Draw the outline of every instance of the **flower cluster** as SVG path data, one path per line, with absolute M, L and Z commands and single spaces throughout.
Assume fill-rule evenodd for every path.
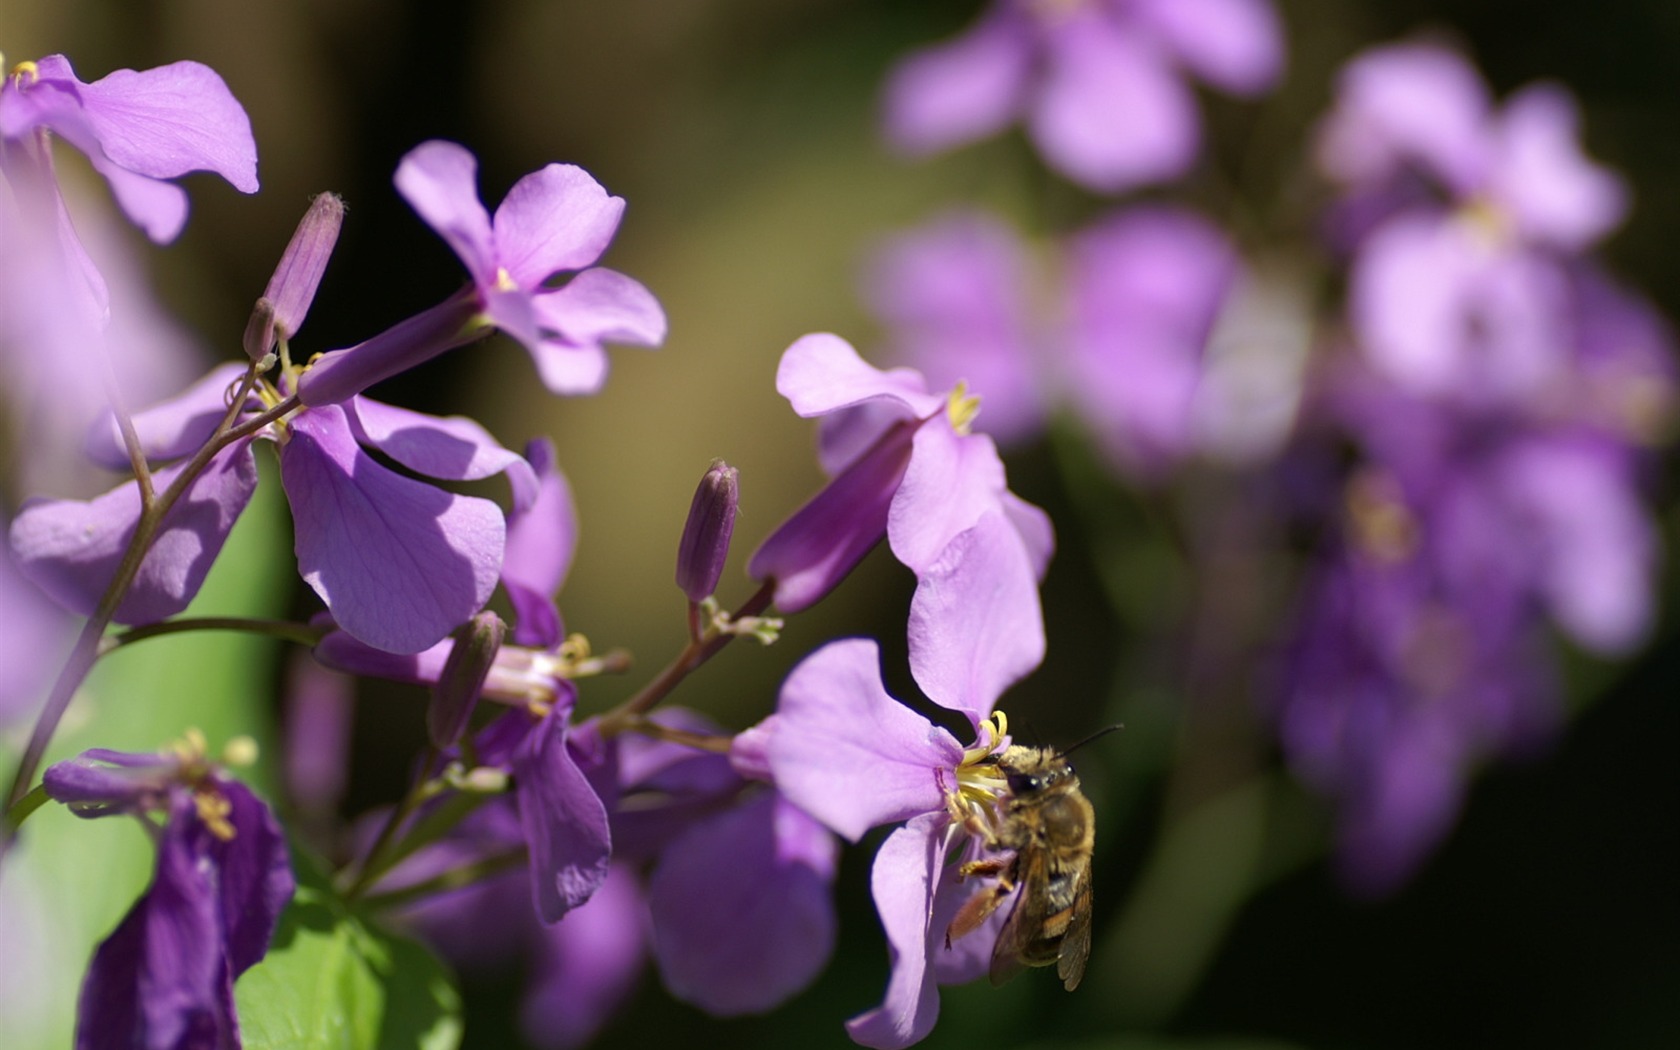
M 86 157 L 126 217 L 157 245 L 178 237 L 189 211 L 180 176 L 208 171 L 248 194 L 259 188 L 252 124 L 219 75 L 192 61 L 81 82 L 63 55 L 18 64 L 0 86 L 0 420 L 33 459 L 5 513 L 0 724 L 32 718 L 0 820 L 0 882 L 39 821 L 132 816 L 156 851 L 150 884 L 91 953 L 75 1017 L 77 1047 L 239 1048 L 265 985 L 344 966 L 306 994 L 333 1031 L 376 1027 L 403 940 L 416 935 L 460 969 L 525 966 L 521 1027 L 533 1046 L 582 1047 L 612 1021 L 650 970 L 673 997 L 719 1018 L 767 1012 L 813 985 L 840 940 L 834 890 L 842 848 L 877 837 L 869 884 L 890 959 L 882 998 L 844 1025 L 857 1044 L 896 1050 L 929 1036 L 946 986 L 1053 961 L 1071 991 L 1090 953 L 1094 804 L 1078 794 L 1031 830 L 1023 814 L 1050 782 L 1077 789 L 1064 751 L 1044 782 L 1019 772 L 1002 699 L 1047 659 L 1043 588 L 1058 541 L 1049 513 L 1012 490 L 1004 453 L 1041 441 L 1065 476 L 1021 488 L 1089 511 L 1076 550 L 1099 562 L 1135 537 L 1103 530 L 1109 498 L 1144 504 L 1186 595 L 1114 557 L 1102 582 L 1149 593 L 1148 636 L 1169 641 L 1186 680 L 1152 692 L 1252 706 L 1183 720 L 1185 754 L 1218 722 L 1220 774 L 1298 777 L 1337 808 L 1333 853 L 1349 886 L 1376 894 L 1400 887 L 1450 830 L 1476 766 L 1544 743 L 1563 723 L 1556 636 L 1597 654 L 1628 653 L 1651 629 L 1658 544 L 1642 476 L 1675 402 L 1674 341 L 1659 316 L 1591 254 L 1629 210 L 1623 181 L 1581 154 L 1574 102 L 1553 85 L 1494 100 L 1467 59 L 1431 42 L 1383 46 L 1350 61 L 1312 138 L 1315 188 L 1286 194 L 1303 244 L 1260 244 L 1263 207 L 1240 239 L 1221 223 L 1247 202 L 1196 195 L 1204 135 L 1192 81 L 1256 101 L 1282 78 L 1284 35 L 1268 0 L 994 0 L 966 32 L 904 58 L 886 77 L 884 135 L 902 153 L 925 156 L 1021 125 L 1050 172 L 1074 183 L 1055 223 L 953 208 L 874 252 L 863 283 L 892 367 L 876 367 L 837 333 L 804 334 L 781 353 L 774 388 L 815 431 L 823 484 L 751 549 L 746 600 L 721 605 L 747 477 L 720 458 L 705 469 L 674 547 L 680 649 L 610 703 L 594 679 L 639 671 L 627 651 L 593 645 L 563 588 L 579 549 L 579 508 L 552 440 L 507 444 L 474 418 L 428 414 L 369 396 L 375 385 L 502 332 L 525 349 L 550 394 L 588 397 L 606 385 L 609 345 L 660 346 L 667 315 L 648 287 L 603 263 L 626 208 L 581 167 L 553 162 L 518 179 L 493 211 L 479 199 L 477 157 L 458 142 L 423 141 L 397 162 L 393 189 L 460 260 L 465 282 L 357 343 L 305 353 L 299 340 L 349 212 L 336 194 L 314 197 L 226 361 L 194 365 L 55 171 L 57 142 Z M 156 636 L 240 629 L 297 646 L 279 760 L 239 780 L 257 748 L 240 735 L 214 760 L 202 733 L 172 725 L 164 750 L 137 750 L 97 714 L 81 729 L 113 744 L 58 761 L 71 704 L 106 655 Z M 740 727 L 667 699 L 739 637 L 765 642 L 837 590 L 881 542 L 914 591 L 877 637 L 820 638 Z M 197 614 L 240 519 L 267 483 L 283 493 L 305 613 L 294 621 Z M 411 695 L 415 754 L 390 802 L 349 816 L 351 683 L 377 679 Z M 889 692 L 900 640 L 920 699 Z M 453 1010 L 447 979 L 430 980 L 425 1013 Z

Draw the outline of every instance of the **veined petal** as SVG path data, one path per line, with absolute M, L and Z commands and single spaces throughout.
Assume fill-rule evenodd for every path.
M 642 284 L 619 272 L 603 267 L 594 267 L 577 274 L 561 287 L 534 295 L 532 304 L 536 316 L 543 327 L 559 334 L 564 342 L 579 345 L 618 343 L 652 347 L 660 344 L 666 336 L 666 318 L 658 301 Z
M 482 608 L 494 589 L 502 558 L 505 530 L 501 509 L 488 500 L 455 495 L 395 473 L 377 463 L 357 445 L 342 408 L 327 406 L 297 416 L 281 455 L 282 479 L 293 511 L 296 550 L 303 579 L 322 597 L 340 627 L 368 644 L 395 652 L 417 652 L 435 643 Z
M 990 716 L 1003 692 L 1041 664 L 1045 651 L 1045 637 L 1036 579 L 1028 552 L 1013 524 L 998 510 L 984 515 L 977 524 L 954 539 L 938 560 L 920 574 L 909 619 L 909 660 L 917 683 L 934 702 L 966 714 L 976 727 Z
M 286 841 L 270 809 L 243 784 L 224 778 L 217 778 L 215 790 L 231 805 L 227 818 L 235 832 L 232 839 L 222 840 L 201 829 L 201 850 L 214 861 L 217 871 L 216 891 L 221 909 L 225 948 L 232 974 L 235 978 L 265 956 L 281 911 L 292 897 L 295 888 Z
M 871 639 L 846 639 L 825 645 L 796 666 L 782 685 L 776 719 L 767 750 L 776 785 L 795 805 L 854 842 L 869 828 L 944 808 L 944 789 L 955 789 L 954 771 L 963 749 L 953 736 L 888 695 L 881 682 L 878 647 Z M 950 782 L 940 786 L 941 770 L 949 774 Z
M 890 508 L 887 530 L 890 545 L 897 560 L 920 575 L 958 535 L 973 527 L 985 513 L 997 509 L 1006 485 L 1004 467 L 991 438 L 983 434 L 958 435 L 944 419 L 934 419 L 915 432 L 910 462 Z
M 245 194 L 258 191 L 256 147 L 248 117 L 219 74 L 199 62 L 182 61 L 144 71 L 118 70 L 80 89 L 83 108 L 105 154 L 120 167 L 158 180 L 201 170 L 216 172 Z
M 345 415 L 357 440 L 416 472 L 434 478 L 456 481 L 479 480 L 506 471 L 516 490 L 529 498 L 535 492 L 536 478 L 529 464 L 518 454 L 500 445 L 478 422 L 463 416 L 437 417 L 357 396 L 344 406 Z
M 534 900 L 538 915 L 545 923 L 557 923 L 568 911 L 585 903 L 605 880 L 612 847 L 607 814 L 601 800 L 568 747 L 565 713 L 556 710 L 542 720 L 515 752 L 512 768 L 516 781 L 520 819 L 527 843 Z
M 673 995 L 718 1017 L 768 1011 L 800 991 L 818 976 L 832 953 L 837 925 L 831 890 L 838 850 L 830 833 L 775 792 L 765 790 L 742 804 L 693 825 L 664 851 L 647 884 L 655 953 L 664 982 Z
M 870 400 L 886 399 L 899 403 L 917 418 L 924 418 L 942 409 L 945 398 L 927 392 L 925 381 L 912 369 L 900 368 L 884 371 L 867 364 L 845 340 L 834 334 L 818 333 L 801 337 L 784 352 L 778 367 L 776 387 L 801 417 L 819 416 Z
M 188 456 L 202 446 L 227 413 L 229 399 L 247 368 L 239 363 L 228 363 L 214 369 L 176 397 L 134 413 L 132 422 L 143 452 L 149 461 L 168 461 Z M 85 446 L 86 455 L 99 465 L 118 470 L 127 470 L 130 466 L 128 453 L 114 415 L 106 410 L 89 434 Z
M 587 172 L 573 164 L 551 164 L 516 181 L 497 209 L 492 224 L 497 261 L 520 287 L 534 292 L 553 274 L 587 268 L 603 254 L 618 227 L 625 205 L 624 199 L 610 195 Z
M 945 863 L 947 819 L 941 813 L 920 815 L 888 836 L 876 856 L 871 875 L 872 894 L 888 941 L 891 974 L 881 1005 L 846 1022 L 848 1033 L 856 1043 L 879 1050 L 899 1050 L 923 1039 L 932 1029 L 939 1013 L 939 997 L 930 966 L 934 891 Z
M 401 159 L 393 180 L 398 191 L 428 225 L 438 232 L 458 255 L 481 290 L 495 287 L 498 263 L 490 216 L 479 199 L 476 179 L 477 161 L 471 152 L 457 143 L 432 139 L 412 149 Z
M 128 624 L 154 623 L 184 610 L 196 594 L 234 524 L 249 501 L 258 480 L 249 440 L 238 442 L 219 452 L 171 509 L 116 614 L 117 622 Z M 138 486 L 131 481 L 90 501 L 42 501 L 25 505 L 11 525 L 11 541 L 19 571 L 64 607 L 85 615 L 91 613 L 111 581 L 140 517 Z M 180 471 L 177 467 L 155 474 L 156 487 L 163 490 Z

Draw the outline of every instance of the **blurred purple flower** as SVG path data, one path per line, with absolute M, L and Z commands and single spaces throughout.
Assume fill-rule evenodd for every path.
M 1019 235 L 1001 220 L 980 210 L 954 211 L 887 241 L 871 260 L 865 275 L 865 295 L 873 311 L 888 329 L 893 359 L 920 371 L 935 389 L 952 389 L 960 383 L 984 395 L 983 409 L 972 425 L 1006 447 L 1036 437 L 1046 423 L 1048 395 L 1060 387 L 1060 375 L 1030 314 L 1029 257 Z
M 204 759 L 200 740 L 170 754 L 139 754 L 93 750 L 48 768 L 42 780 L 48 795 L 83 816 L 168 814 L 158 837 L 157 871 L 151 886 L 94 954 L 78 1001 L 77 1050 L 139 1046 L 177 1050 L 240 1045 L 232 991 L 235 979 L 266 955 L 278 917 L 295 890 L 285 840 L 269 809 L 241 784 L 224 776 Z
M 18 151 L 11 145 L 38 129 L 52 132 L 86 155 L 93 166 L 107 181 L 122 210 L 158 244 L 174 240 L 186 221 L 186 192 L 166 180 L 201 170 L 221 175 L 243 193 L 257 192 L 256 149 L 247 115 L 217 73 L 197 62 L 179 62 L 145 71 L 118 70 L 91 84 L 80 82 L 64 55 L 51 55 L 34 62 L 19 63 L 0 86 L 0 171 L 17 163 Z M 33 164 L 50 165 L 45 151 L 34 155 Z
M 589 1044 L 602 1027 L 626 1004 L 640 976 L 646 959 L 647 906 L 635 875 L 628 866 L 615 864 L 590 900 L 568 915 L 565 922 L 542 928 L 535 941 L 532 974 L 520 1008 L 520 1027 L 526 1038 L 540 1050 L 572 1050 Z
M 973 426 L 1006 441 L 1026 440 L 1043 427 L 1050 401 L 1070 402 L 1118 471 L 1135 478 L 1154 479 L 1205 445 L 1240 457 L 1245 436 L 1222 431 L 1209 417 L 1230 415 L 1236 382 L 1227 367 L 1210 386 L 1209 349 L 1216 326 L 1248 281 L 1226 236 L 1189 210 L 1148 205 L 1116 213 L 1073 237 L 1065 251 L 1066 306 L 1040 326 L 1026 316 L 1029 297 L 1027 248 L 1005 224 L 979 213 L 956 213 L 893 240 L 869 272 L 869 298 L 888 327 L 893 354 L 943 384 L 965 383 L 984 400 Z M 1267 360 L 1271 370 L 1295 374 L 1287 361 Z M 1291 377 L 1271 384 L 1288 390 Z
M 1047 516 L 1008 490 L 1003 466 L 991 438 L 968 431 L 977 403 L 960 387 L 945 394 L 930 394 L 922 377 L 908 368 L 882 372 L 866 364 L 844 340 L 826 333 L 802 337 L 783 354 L 776 385 L 801 417 L 824 416 L 818 456 L 833 480 L 762 543 L 748 563 L 755 579 L 775 581 L 777 606 L 788 613 L 808 607 L 831 590 L 884 535 L 898 560 L 923 579 L 944 557 L 955 539 L 990 516 L 1007 526 L 1009 540 L 987 545 L 997 561 L 974 569 L 1001 579 L 997 589 L 980 597 L 992 615 L 1016 617 L 1020 629 L 1043 638 L 1036 588 L 1055 542 Z M 1011 611 L 991 608 L 1005 596 L 1025 604 Z
M 1155 478 L 1194 451 L 1201 437 L 1198 404 L 1204 373 L 1204 355 L 1216 321 L 1239 276 L 1239 260 L 1221 232 L 1194 213 L 1170 208 L 1140 208 L 1116 215 L 1078 234 L 1068 250 L 1072 312 L 1068 372 L 1068 395 L 1110 459 L 1127 474 Z
M 222 449 L 168 515 L 116 617 L 122 623 L 150 623 L 175 615 L 189 604 L 254 490 L 257 477 L 251 442 L 262 436 L 279 446 L 281 478 L 291 504 L 300 573 L 326 604 L 337 624 L 369 645 L 397 653 L 424 650 L 483 607 L 494 587 L 501 564 L 505 526 L 502 511 L 490 500 L 453 494 L 383 467 L 368 452 L 374 449 L 411 471 L 443 480 L 476 480 L 507 473 L 518 505 L 534 497 L 530 466 L 469 419 L 432 417 L 357 397 L 347 403 L 306 410 Z M 137 484 L 131 481 L 91 501 L 37 501 L 24 506 L 11 528 L 11 544 L 24 574 L 73 612 L 89 613 L 110 581 L 141 513 Z M 217 369 L 179 397 L 137 414 L 133 420 L 147 458 L 167 462 L 187 455 L 207 440 L 225 412 L 225 397 L 244 369 L 231 365 Z M 88 450 L 93 459 L 117 470 L 127 465 L 128 457 L 113 422 L 93 433 Z M 265 399 L 252 396 L 243 409 L 248 416 L 262 410 Z M 175 466 L 157 472 L 160 490 L 180 468 Z
M 931 153 L 988 136 L 1019 120 L 1051 167 L 1089 188 L 1112 193 L 1184 174 L 1194 162 L 1201 132 L 1192 90 L 1181 78 L 1181 68 L 1227 92 L 1250 97 L 1269 89 L 1280 75 L 1283 59 L 1282 33 L 1266 0 L 1082 0 L 1072 3 L 1045 3 L 1040 0 L 997 0 L 972 28 L 954 40 L 922 50 L 902 62 L 890 75 L 885 92 L 885 121 L 888 140 L 909 154 Z
M 1353 60 L 1340 77 L 1336 107 L 1320 128 L 1319 161 L 1326 173 L 1346 187 L 1341 236 L 1357 244 L 1351 280 L 1350 315 L 1365 354 L 1390 377 L 1412 390 L 1486 405 L 1529 399 L 1567 371 L 1570 348 L 1565 261 L 1587 249 L 1621 221 L 1627 206 L 1623 183 L 1579 153 L 1576 104 L 1562 88 L 1544 83 L 1520 90 L 1497 111 L 1474 68 L 1452 51 L 1420 42 L 1376 49 Z

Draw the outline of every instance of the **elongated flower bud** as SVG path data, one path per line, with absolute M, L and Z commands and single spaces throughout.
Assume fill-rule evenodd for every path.
M 506 631 L 504 622 L 494 612 L 484 611 L 477 615 L 459 632 L 434 689 L 427 711 L 427 728 L 430 741 L 440 749 L 451 747 L 465 730 L 485 680 L 493 665 Z
M 696 490 L 679 547 L 675 582 L 690 600 L 697 602 L 713 594 L 728 556 L 739 497 L 738 471 L 721 460 L 714 460 Z
M 332 193 L 322 193 L 315 197 L 283 254 L 246 331 L 245 348 L 252 361 L 260 361 L 271 351 L 277 334 L 290 338 L 300 329 L 314 298 L 339 234 L 345 209 L 342 199 Z

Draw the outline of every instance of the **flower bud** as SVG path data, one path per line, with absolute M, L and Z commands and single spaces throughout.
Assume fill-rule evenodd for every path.
M 459 631 L 434 689 L 427 711 L 427 731 L 432 744 L 440 749 L 451 747 L 464 732 L 480 692 L 499 651 L 507 627 L 494 612 L 482 611 Z
M 276 334 L 289 338 L 299 330 L 311 305 L 338 237 L 345 209 L 342 199 L 332 193 L 322 193 L 315 197 L 285 250 L 246 331 L 245 350 L 253 361 L 260 361 L 272 350 Z
M 679 547 L 675 581 L 691 601 L 698 602 L 714 593 L 728 554 L 738 502 L 738 471 L 721 460 L 714 460 L 696 490 Z

